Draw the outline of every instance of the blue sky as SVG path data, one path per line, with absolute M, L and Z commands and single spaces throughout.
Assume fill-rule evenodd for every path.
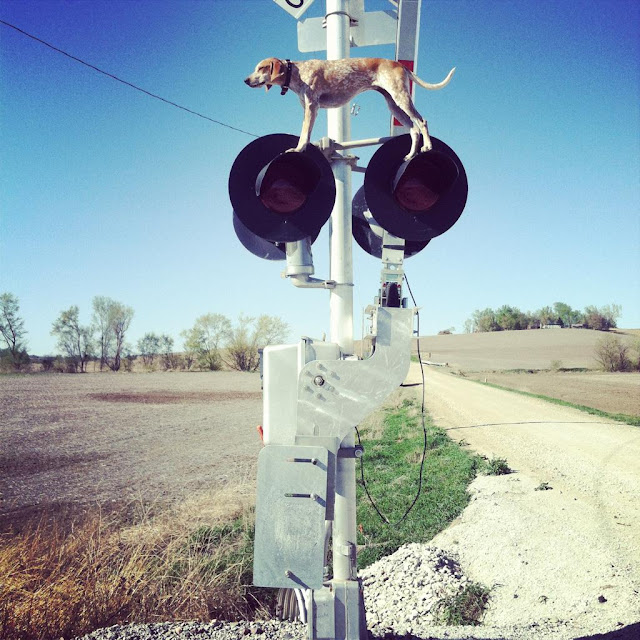
M 439 93 L 417 89 L 416 107 L 429 120 L 430 132 L 453 148 L 467 168 L 470 200 L 458 224 L 405 263 L 407 275 L 420 307 L 423 335 L 454 326 L 459 333 L 474 309 L 510 304 L 529 311 L 560 300 L 574 306 L 621 304 L 620 327 L 640 327 L 640 89 L 639 4 L 624 0 L 423 0 L 417 72 L 424 80 L 438 82 L 454 65 L 458 69 L 451 84 Z M 290 323 L 292 340 L 329 331 L 329 293 L 297 289 L 280 277 L 283 263 L 262 261 L 248 253 L 235 238 L 227 189 L 229 169 L 239 151 L 254 139 L 171 107 L 97 73 L 0 24 L 0 290 L 18 295 L 31 353 L 54 353 L 51 325 L 62 310 L 78 304 L 83 322 L 89 323 L 93 296 L 107 295 L 136 309 L 128 338 L 133 344 L 148 330 L 178 336 L 204 313 L 278 315 Z M 295 95 L 251 90 L 241 82 L 258 60 L 271 55 L 298 60 L 326 56 L 323 52 L 302 55 L 297 49 L 296 21 L 270 0 L 153 0 L 67 1 L 1 0 L 0 18 L 102 69 L 207 116 L 255 134 L 299 133 L 302 111 Z M 376 296 L 380 264 L 354 244 L 354 333 L 359 336 L 361 310 Z M 384 101 L 372 91 L 355 99 L 362 109 L 352 123 L 353 139 L 388 135 L 389 117 Z M 324 228 L 314 246 L 316 277 L 328 277 L 328 230 Z M 393 46 L 352 49 L 352 56 L 394 57 Z M 367 11 L 391 8 L 386 0 L 365 0 Z M 317 121 L 313 139 L 326 135 L 326 118 Z M 323 15 L 324 0 L 316 0 L 307 16 Z M 360 150 L 363 165 L 374 150 Z M 362 177 L 353 176 L 354 193 Z

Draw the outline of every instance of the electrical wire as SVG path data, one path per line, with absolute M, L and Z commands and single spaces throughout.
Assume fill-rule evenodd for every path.
M 140 87 L 102 69 L 79 58 L 57 47 L 52 44 L 33 35 L 10 23 L 0 19 L 0 23 L 35 41 L 40 43 L 61 54 L 95 71 L 138 91 L 148 96 L 161 101 L 167 104 L 213 123 L 227 128 L 256 138 L 261 137 L 258 135 L 230 125 L 190 109 L 179 104 L 171 101 Z
M 420 348 L 420 318 L 418 308 L 408 280 L 405 273 L 404 278 L 416 311 L 417 325 L 417 352 L 420 365 L 422 385 L 421 420 L 423 435 L 423 447 L 419 473 L 418 485 L 414 499 L 398 521 L 392 522 L 382 513 L 373 499 L 370 493 L 366 482 L 364 470 L 363 457 L 360 458 L 360 472 L 363 488 L 371 504 L 378 515 L 384 523 L 390 526 L 396 526 L 402 523 L 413 509 L 419 498 L 422 492 L 424 469 L 428 444 L 425 416 L 425 381 L 424 368 L 421 357 Z M 358 440 L 358 444 L 361 445 L 361 439 L 359 431 L 356 425 L 356 432 Z

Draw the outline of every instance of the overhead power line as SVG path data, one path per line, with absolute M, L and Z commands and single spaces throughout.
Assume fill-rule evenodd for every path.
M 30 38 L 67 57 L 87 67 L 140 92 L 160 101 L 221 126 L 256 138 L 261 137 L 256 134 L 244 130 L 230 125 L 195 111 L 162 97 L 106 71 L 75 56 L 57 47 L 52 44 L 33 35 L 8 22 L 0 19 L 0 23 L 13 29 L 23 35 Z

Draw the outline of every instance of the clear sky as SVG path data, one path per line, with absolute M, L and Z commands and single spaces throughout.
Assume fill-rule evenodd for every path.
M 640 47 L 638 37 L 640 5 L 634 0 L 423 0 L 417 72 L 425 81 L 438 82 L 454 65 L 458 69 L 451 84 L 439 93 L 417 89 L 416 103 L 434 135 L 454 149 L 467 169 L 470 197 L 459 223 L 405 263 L 407 275 L 421 310 L 421 332 L 428 335 L 453 326 L 459 333 L 474 309 L 510 304 L 527 311 L 561 300 L 576 308 L 613 303 L 623 306 L 619 326 L 640 328 Z M 228 172 L 238 152 L 254 138 L 171 107 L 87 68 L 0 24 L 0 291 L 16 294 L 26 326 L 30 353 L 43 354 L 56 351 L 49 329 L 61 310 L 78 304 L 83 322 L 90 322 L 92 297 L 108 296 L 136 309 L 128 338 L 133 345 L 145 332 L 169 333 L 181 348 L 180 333 L 204 313 L 278 315 L 291 325 L 290 339 L 329 332 L 329 293 L 321 290 L 298 290 L 280 276 L 284 263 L 262 261 L 246 251 L 235 238 L 227 189 Z M 270 55 L 294 59 L 323 58 L 326 53 L 302 54 L 297 51 L 296 21 L 270 0 L 0 0 L 0 18 L 112 74 L 212 118 L 258 135 L 280 132 L 299 134 L 302 114 L 296 95 L 251 90 L 242 83 L 257 61 Z M 376 296 L 380 263 L 355 245 L 354 334 L 359 337 L 361 310 Z M 352 120 L 353 139 L 388 135 L 389 117 L 384 100 L 371 91 L 355 99 L 362 109 Z M 328 231 L 325 227 L 314 246 L 317 277 L 328 277 Z M 352 48 L 352 56 L 394 57 L 393 46 Z M 365 0 L 367 10 L 391 9 L 387 0 Z M 326 117 L 317 121 L 313 139 L 326 135 Z M 324 0 L 316 0 L 307 16 L 324 14 Z M 373 151 L 359 151 L 363 164 Z M 354 193 L 363 179 L 356 175 Z

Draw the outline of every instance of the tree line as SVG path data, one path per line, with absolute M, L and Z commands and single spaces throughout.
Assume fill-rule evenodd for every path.
M 563 327 L 570 327 L 574 326 L 604 331 L 617 327 L 617 322 L 622 310 L 620 305 L 612 304 L 601 307 L 588 306 L 582 311 L 574 309 L 569 305 L 563 302 L 556 302 L 552 305 L 543 307 L 535 312 L 523 312 L 516 307 L 504 305 L 495 310 L 490 308 L 474 311 L 473 315 L 465 323 L 465 333 L 513 330 L 536 329 L 551 325 Z
M 139 356 L 146 369 L 220 370 L 223 366 L 242 371 L 256 371 L 259 365 L 259 349 L 269 344 L 282 342 L 288 337 L 289 327 L 281 318 L 267 315 L 253 317 L 241 315 L 234 324 L 224 314 L 210 313 L 198 317 L 192 327 L 181 332 L 183 352 L 175 352 L 173 337 L 148 331 L 133 347 L 125 340 L 134 315 L 134 308 L 104 296 L 95 296 L 92 301 L 91 324 L 81 325 L 79 308 L 76 304 L 61 312 L 52 325 L 51 334 L 57 341 L 56 345 L 61 357 L 43 357 L 41 361 L 44 369 L 78 373 L 87 371 L 88 362 L 99 362 L 100 370 L 118 371 L 124 369 L 131 370 L 134 360 Z M 29 364 L 24 320 L 20 315 L 18 298 L 9 292 L 0 295 L 0 334 L 8 348 L 0 350 L 0 363 L 3 369 L 19 370 Z

